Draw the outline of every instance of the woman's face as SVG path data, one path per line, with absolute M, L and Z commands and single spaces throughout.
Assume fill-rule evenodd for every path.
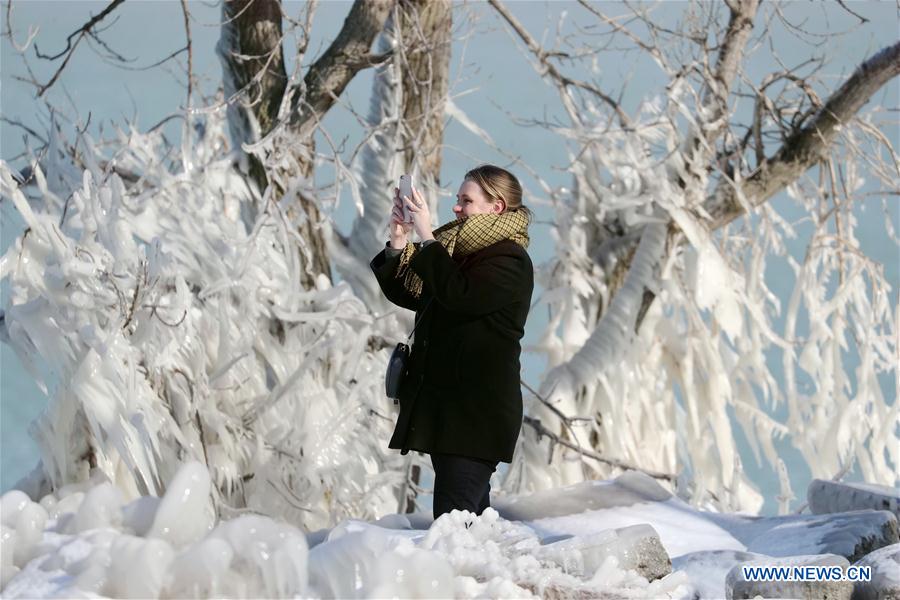
M 460 219 L 464 219 L 474 214 L 479 214 L 502 213 L 505 207 L 505 203 L 501 200 L 494 202 L 485 194 L 480 186 L 475 182 L 471 180 L 465 180 L 460 187 L 457 196 L 457 204 L 453 206 L 453 213 Z

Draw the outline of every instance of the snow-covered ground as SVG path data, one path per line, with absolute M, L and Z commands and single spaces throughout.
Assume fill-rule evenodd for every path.
M 388 515 L 373 523 L 349 520 L 328 531 L 306 534 L 289 524 L 254 514 L 239 514 L 216 523 L 209 500 L 210 480 L 204 466 L 194 462 L 183 467 L 163 498 L 144 497 L 126 504 L 115 486 L 95 480 L 88 486 L 71 486 L 36 503 L 17 490 L 2 497 L 2 593 L 5 598 L 185 597 L 488 598 L 550 597 L 607 598 L 731 598 L 725 581 L 738 565 L 836 564 L 845 566 L 856 561 L 873 567 L 873 583 L 856 591 L 864 597 L 883 597 L 887 589 L 897 593 L 900 555 L 895 511 L 866 509 L 831 514 L 758 517 L 701 511 L 672 496 L 648 476 L 630 471 L 613 480 L 592 482 L 516 497 L 495 498 L 493 507 L 480 516 L 455 511 L 433 522 L 427 514 Z M 852 583 L 835 584 L 849 599 Z M 778 598 L 787 588 L 770 585 Z

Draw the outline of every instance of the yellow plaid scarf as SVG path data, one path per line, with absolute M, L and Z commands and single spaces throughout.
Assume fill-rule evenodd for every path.
M 500 241 L 508 239 L 526 248 L 529 244 L 528 227 L 530 221 L 526 212 L 514 210 L 498 214 L 476 214 L 464 219 L 458 219 L 443 225 L 433 232 L 435 239 L 444 246 L 449 254 L 455 258 L 464 257 Z M 399 265 L 395 276 L 403 281 L 404 287 L 416 298 L 421 296 L 423 281 L 409 266 L 415 251 L 413 244 L 408 242 L 401 255 Z

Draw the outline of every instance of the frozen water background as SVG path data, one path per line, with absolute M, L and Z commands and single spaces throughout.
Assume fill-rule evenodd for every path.
M 569 175 L 557 168 L 567 163 L 563 142 L 536 128 L 516 128 L 503 113 L 540 118 L 558 113 L 556 94 L 540 81 L 495 17 L 485 10 L 486 16 L 475 28 L 481 33 L 470 40 L 462 58 L 462 46 L 455 47 L 451 71 L 457 76 L 463 63 L 467 78 L 457 83 L 459 90 L 479 86 L 479 92 L 455 99 L 475 122 L 492 124 L 492 135 L 501 147 L 512 148 L 554 185 L 569 185 Z M 147 128 L 175 110 L 184 100 L 184 89 L 171 74 L 161 70 L 134 73 L 106 66 L 90 51 L 79 51 L 48 99 L 61 110 L 72 112 L 66 92 L 83 120 L 90 111 L 92 134 L 103 124 L 136 116 L 140 126 Z M 7 346 L 0 346 L 0 423 L 3 432 L 0 447 L 0 489 L 6 490 L 31 469 L 38 455 L 27 431 L 29 422 L 42 410 L 46 400 Z M 183 44 L 182 31 L 169 25 L 181 21 L 179 3 L 138 3 L 122 6 L 119 22 L 104 35 L 113 47 L 128 48 L 128 55 L 139 57 L 138 65 L 153 62 Z M 836 86 L 863 57 L 896 38 L 897 12 L 890 3 L 855 4 L 872 21 L 866 35 L 846 35 L 828 50 L 833 58 L 829 71 Z M 17 3 L 13 22 L 21 31 L 28 22 L 41 25 L 40 39 L 48 48 L 63 40 L 97 4 L 80 2 Z M 219 11 L 202 3 L 190 3 L 197 22 L 192 30 L 195 72 L 204 77 L 201 87 L 212 91 L 221 77 L 213 49 L 218 36 L 217 24 Z M 443 180 L 452 189 L 466 169 L 478 162 L 508 162 L 453 123 L 447 130 Z M 880 208 L 874 203 L 868 212 L 862 203 L 859 214 L 861 250 L 883 265 L 896 294 L 900 272 L 897 249 L 885 235 Z M 46 117 L 39 117 L 29 88 L 10 79 L 20 70 L 7 46 L 2 54 L 2 112 L 39 131 L 46 126 Z M 642 77 L 643 64 L 630 67 L 625 62 L 610 66 L 603 83 L 616 91 L 627 76 L 631 76 L 623 102 L 627 108 L 661 83 L 654 74 Z M 329 2 L 319 5 L 309 56 L 315 57 L 340 27 L 350 3 Z M 575 3 L 519 3 L 512 8 L 530 30 L 537 33 L 554 24 L 561 10 L 577 11 Z M 743 464 L 766 498 L 764 514 L 776 511 L 777 475 L 767 467 L 758 466 L 743 443 Z M 21 220 L 9 204 L 1 205 L 0 248 L 3 252 L 21 231 Z M 782 446 L 793 490 L 804 491 L 810 478 L 798 454 Z M 371 73 L 362 73 L 348 88 L 344 97 L 354 108 L 366 107 L 371 89 Z M 336 107 L 324 124 L 338 139 L 348 134 L 351 148 L 354 142 L 354 121 Z M 21 131 L 4 123 L 0 131 L 2 158 L 8 160 L 22 151 Z M 536 264 L 551 255 L 548 228 L 539 222 L 534 226 L 531 251 Z M 774 42 L 783 56 L 810 55 L 812 51 L 786 32 L 777 32 Z M 810 27 L 824 23 L 823 13 L 806 5 L 787 5 L 786 10 L 795 17 L 807 19 Z M 525 380 L 534 385 L 540 380 L 544 362 L 538 357 L 526 355 L 523 360 Z M 827 13 L 828 24 L 836 30 L 850 29 L 857 19 L 839 9 Z M 352 202 L 342 202 L 334 213 L 339 225 L 348 225 L 353 214 Z M 531 315 L 525 343 L 546 325 L 546 315 Z M 897 97 L 897 81 L 893 81 L 872 102 L 884 104 Z M 762 61 L 749 63 L 748 71 L 754 78 L 770 71 L 774 65 Z M 775 271 L 773 288 L 784 300 L 791 290 L 788 276 L 781 288 Z M 895 384 L 887 376 L 881 380 L 886 397 L 896 399 Z M 534 194 L 539 188 L 523 173 L 526 189 Z M 793 209 L 782 196 L 772 202 L 788 211 Z M 39 77 L 50 77 L 45 65 L 37 63 Z M 171 123 L 169 136 L 177 140 L 178 123 Z M 321 183 L 329 178 L 327 168 L 316 173 Z M 166 32 L 162 35 L 140 35 L 147 31 Z M 661 10 L 677 13 L 677 4 Z M 895 202 L 893 215 L 896 221 L 900 211 Z M 539 217 L 550 212 L 537 206 Z M 440 216 L 449 219 L 448 206 Z

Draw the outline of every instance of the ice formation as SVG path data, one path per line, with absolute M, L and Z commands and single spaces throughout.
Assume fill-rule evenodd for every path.
M 3 594 L 7 598 L 32 597 L 285 597 L 358 598 L 376 597 L 463 598 L 540 596 L 549 590 L 599 597 L 636 598 L 681 597 L 688 591 L 685 574 L 658 573 L 649 580 L 627 564 L 635 542 L 647 532 L 603 534 L 603 545 L 592 539 L 544 545 L 533 528 L 503 519 L 491 508 L 480 516 L 458 511 L 441 516 L 427 531 L 386 528 L 360 521 L 344 521 L 310 550 L 305 534 L 287 523 L 251 513 L 216 523 L 211 518 L 210 477 L 201 464 L 191 462 L 178 471 L 163 498 L 142 497 L 126 505 L 112 486 L 99 480 L 67 488 L 36 503 L 17 490 L 2 496 Z
M 402 339 L 409 316 L 387 312 L 361 261 L 379 226 L 383 202 L 364 202 L 359 191 L 395 174 L 391 156 L 375 151 L 391 144 L 396 131 L 388 127 L 372 139 L 360 166 L 334 165 L 363 212 L 350 245 L 326 219 L 342 281 L 302 285 L 306 242 L 295 232 L 307 217 L 263 191 L 252 190 L 234 168 L 225 130 L 225 111 L 216 109 L 187 120 L 182 148 L 165 147 L 158 134 L 119 130 L 108 154 L 88 135 L 79 133 L 77 165 L 66 150 L 62 127 L 51 127 L 47 152 L 32 165 L 33 183 L 22 187 L 10 166 L 0 162 L 0 191 L 28 226 L 0 262 L 0 277 L 11 285 L 0 333 L 51 397 L 50 408 L 34 427 L 43 455 L 34 477 L 3 497 L 0 570 L 5 596 L 342 596 L 522 596 L 568 592 L 638 597 L 689 594 L 702 564 L 719 574 L 755 557 L 836 552 L 850 558 L 896 540 L 896 518 L 886 511 L 771 520 L 697 511 L 697 506 L 756 513 L 762 500 L 742 469 L 732 418 L 760 458 L 783 471 L 782 508 L 786 513 L 793 493 L 773 440 L 783 436 L 801 453 L 814 477 L 831 478 L 855 464 L 868 482 L 897 483 L 899 404 L 883 394 L 878 376 L 896 369 L 896 296 L 878 266 L 856 251 L 853 208 L 838 207 L 846 227 L 836 240 L 825 221 L 816 224 L 802 264 L 787 253 L 784 240 L 797 236 L 795 225 L 766 205 L 728 231 L 711 232 L 699 202 L 711 181 L 704 172 L 685 189 L 675 183 L 689 167 L 681 150 L 690 137 L 675 126 L 694 90 L 679 76 L 661 97 L 645 102 L 630 129 L 601 130 L 583 116 L 559 132 L 575 141 L 573 189 L 556 191 L 555 257 L 537 273 L 544 290 L 536 309 L 549 311 L 549 326 L 533 349 L 546 353 L 550 367 L 539 398 L 528 397 L 528 415 L 556 428 L 570 444 L 671 477 L 667 490 L 632 473 L 615 482 L 585 483 L 620 470 L 526 429 L 502 491 L 529 492 L 578 483 L 564 492 L 518 496 L 479 517 L 453 512 L 425 531 L 403 529 L 405 516 L 388 517 L 381 527 L 350 520 L 386 516 L 404 505 L 414 458 L 385 452 L 395 409 L 380 393 L 388 339 Z M 648 522 L 674 563 L 675 571 L 650 582 L 631 567 L 628 549 L 651 539 Z M 397 114 L 396 76 L 387 65 L 377 76 L 371 126 Z M 774 258 L 793 270 L 795 289 L 783 307 L 764 275 Z M 804 214 L 815 215 L 825 190 L 798 181 L 787 189 Z M 322 203 L 333 202 L 302 177 L 284 185 Z M 850 156 L 845 179 L 850 194 L 861 187 L 864 173 Z M 779 352 L 787 384 L 780 391 L 766 353 Z M 676 224 L 686 243 L 669 253 L 669 224 Z M 301 532 L 337 526 L 315 545 Z M 769 407 L 781 404 L 788 416 L 778 421 Z M 858 354 L 858 366 L 848 366 L 847 348 Z
M 536 305 L 550 313 L 549 324 L 533 349 L 545 353 L 550 369 L 537 395 L 529 397 L 528 413 L 576 447 L 568 447 L 527 428 L 505 485 L 511 492 L 544 489 L 616 474 L 618 462 L 673 476 L 675 492 L 699 505 L 712 504 L 722 509 L 756 513 L 764 500 L 743 469 L 735 438 L 745 436 L 757 461 L 765 460 L 776 471 L 782 463 L 774 441 L 786 438 L 803 456 L 814 478 L 832 479 L 856 466 L 865 481 L 894 486 L 898 481 L 900 403 L 884 393 L 878 376 L 896 371 L 896 317 L 891 286 L 881 267 L 857 251 L 855 202 L 838 206 L 843 234 L 836 240 L 826 218 L 803 241 L 808 251 L 802 265 L 786 247 L 786 240 L 799 237 L 797 227 L 764 202 L 739 223 L 713 232 L 702 203 L 717 182 L 709 172 L 685 174 L 684 140 L 694 128 L 708 126 L 688 100 L 701 94 L 677 76 L 665 94 L 644 102 L 628 128 L 609 125 L 605 117 L 591 122 L 591 110 L 572 117 L 572 127 L 558 130 L 572 141 L 573 186 L 555 194 L 554 258 L 539 267 L 538 280 L 544 290 Z M 814 214 L 826 191 L 802 178 L 787 188 L 802 215 Z M 793 294 L 783 307 L 765 271 L 777 265 L 793 272 Z M 847 194 L 863 186 L 862 168 L 853 156 L 845 171 Z M 783 473 L 780 507 L 786 513 L 794 496 Z M 685 134 L 676 124 L 686 113 L 696 120 Z M 872 115 L 861 115 L 860 131 L 873 129 Z M 776 418 L 772 406 L 786 407 L 786 418 Z M 599 451 L 606 463 L 578 450 Z M 861 135 L 850 122 L 847 136 Z M 770 356 L 782 356 L 780 370 Z M 785 386 L 777 385 L 783 369 Z M 891 179 L 876 174 L 889 187 Z M 640 329 L 634 328 L 643 309 Z
M 397 475 L 404 460 L 386 451 L 393 409 L 381 391 L 386 349 L 370 349 L 371 340 L 399 337 L 396 319 L 375 319 L 345 282 L 333 286 L 321 277 L 317 289 L 301 290 L 292 221 L 276 202 L 248 222 L 240 206 L 251 198 L 223 152 L 223 114 L 209 114 L 192 150 L 192 172 L 159 162 L 160 136 L 120 131 L 121 152 L 116 156 L 116 173 L 104 169 L 105 160 L 86 135 L 83 140 L 85 171 L 76 170 L 63 155 L 49 152 L 47 164 L 35 165 L 36 190 L 20 188 L 6 164 L 0 164 L 2 191 L 22 214 L 28 229 L 0 260 L 0 275 L 12 284 L 3 322 L 10 344 L 38 378 L 43 365 L 51 374 L 49 409 L 34 426 L 43 462 L 35 477 L 23 484 L 36 499 L 69 483 L 86 481 L 96 469 L 118 488 L 127 503 L 141 496 L 163 494 L 180 466 L 193 460 L 209 467 L 214 510 L 219 514 L 248 508 L 313 529 L 331 525 L 346 516 L 368 517 L 396 510 Z M 126 186 L 117 172 L 138 174 L 142 184 Z M 57 127 L 52 143 L 64 145 Z
M 304 534 L 290 524 L 255 515 L 244 515 L 216 524 L 212 518 L 209 473 L 198 463 L 188 463 L 177 473 L 163 498 L 142 497 L 125 506 L 111 484 L 94 482 L 61 490 L 59 495 L 46 495 L 39 504 L 32 501 L 16 490 L 3 496 L 3 552 L 13 560 L 3 564 L 3 597 L 114 597 L 137 598 L 174 597 L 293 597 L 307 590 L 307 543 Z

